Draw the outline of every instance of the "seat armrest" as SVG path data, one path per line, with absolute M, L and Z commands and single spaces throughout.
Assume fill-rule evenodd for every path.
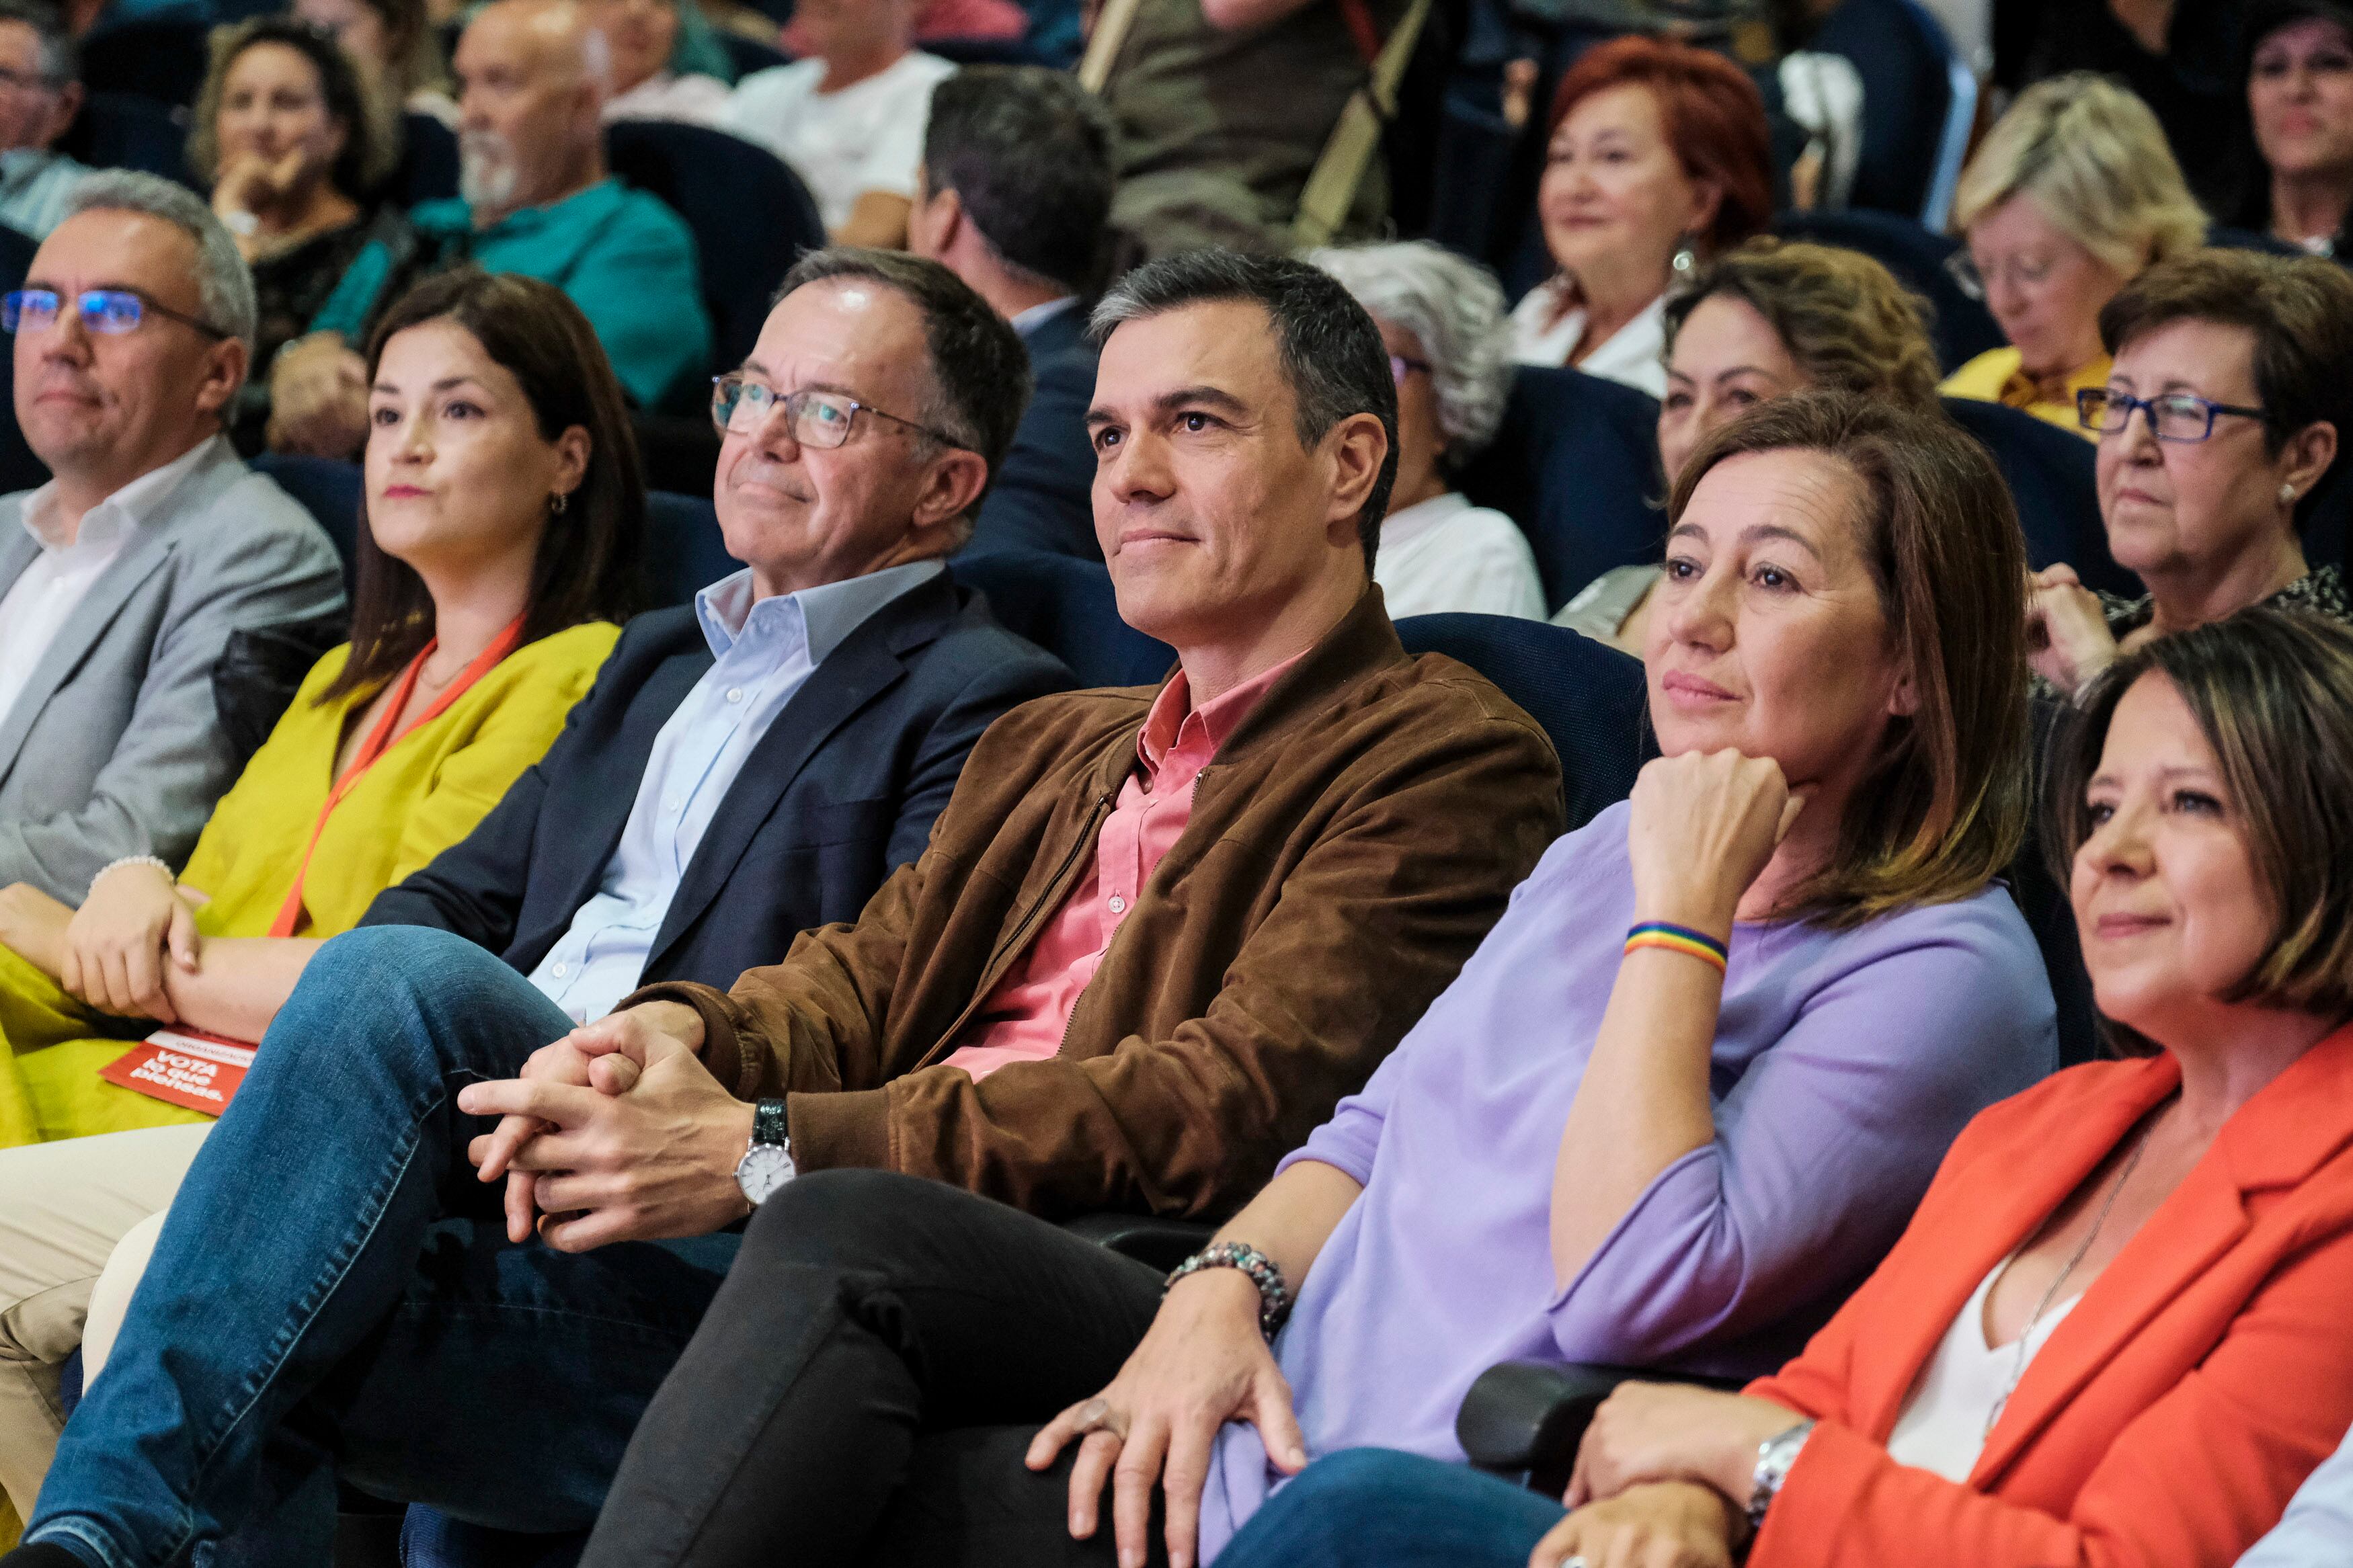
M 1506 1362 L 1489 1368 L 1474 1383 L 1457 1411 L 1456 1436 L 1472 1467 L 1556 1499 L 1565 1492 L 1583 1436 L 1599 1405 L 1621 1384 L 1630 1381 L 1684 1383 L 1733 1392 L 1742 1385 L 1738 1381 L 1659 1370 L 1583 1363 Z
M 1215 1234 L 1215 1226 L 1206 1222 L 1163 1218 L 1148 1215 L 1098 1212 L 1065 1223 L 1064 1228 L 1081 1238 L 1138 1261 L 1165 1273 L 1204 1247 Z

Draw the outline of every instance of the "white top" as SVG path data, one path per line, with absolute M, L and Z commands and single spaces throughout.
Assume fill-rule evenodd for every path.
M 637 120 L 670 121 L 723 128 L 732 100 L 733 89 L 715 78 L 699 73 L 679 74 L 664 69 L 606 102 L 602 113 L 605 121 Z
M 2051 1310 L 2031 1328 L 2024 1340 L 1997 1348 L 1986 1343 L 1985 1311 L 1990 1289 L 2010 1260 L 2006 1258 L 1988 1274 L 1956 1317 L 1936 1352 L 1916 1384 L 1887 1443 L 1887 1451 L 1899 1464 L 1928 1470 L 1957 1484 L 1966 1483 L 1974 1468 L 1999 1405 L 2054 1330 L 2081 1300 L 2081 1293 Z
M 129 482 L 86 512 L 70 542 L 58 515 L 58 486 L 54 479 L 30 493 L 23 503 L 21 521 L 41 550 L 0 599 L 0 720 L 6 716 L 42 658 L 87 592 L 128 544 L 132 532 L 183 479 L 201 464 L 220 437 L 201 441 L 185 454 Z
M 817 90 L 828 68 L 821 58 L 806 59 L 753 73 L 736 86 L 720 126 L 772 148 L 807 184 L 828 230 L 846 223 L 859 196 L 872 190 L 913 198 L 933 89 L 957 68 L 951 61 L 913 50 L 877 74 L 828 94 Z
M 624 831 L 604 869 L 598 889 L 528 978 L 567 1015 L 581 1024 L 601 1017 L 637 985 L 684 872 L 754 748 L 824 659 L 879 608 L 944 570 L 938 561 L 922 561 L 757 601 L 748 567 L 697 593 L 694 608 L 715 660 L 659 731 Z
M 1431 613 L 1472 612 L 1543 620 L 1546 605 L 1535 559 L 1524 532 L 1504 513 L 1475 506 L 1461 493 L 1449 492 L 1388 515 L 1381 526 L 1374 574 L 1392 618 Z
M 1582 372 L 1641 389 L 1654 397 L 1663 397 L 1665 387 L 1663 293 L 1573 367 Z M 1566 366 L 1585 331 L 1586 311 L 1578 306 L 1546 327 L 1569 283 L 1563 276 L 1531 289 L 1511 314 L 1514 336 L 1514 358 L 1519 363 L 1554 367 Z

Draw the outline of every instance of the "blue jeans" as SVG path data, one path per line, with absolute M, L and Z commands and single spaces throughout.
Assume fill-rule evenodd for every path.
M 570 1019 L 505 963 L 451 934 L 415 928 L 368 928 L 333 939 L 318 952 L 262 1043 L 254 1068 L 187 1175 L 110 1361 L 69 1423 L 25 1539 L 59 1544 L 100 1568 L 152 1568 L 184 1562 L 327 1562 L 333 1525 L 327 1465 L 361 1489 L 498 1529 L 548 1533 L 591 1525 L 639 1415 L 693 1332 L 734 1254 L 736 1236 L 617 1245 L 576 1257 L 504 1240 L 498 1187 L 477 1180 L 465 1151 L 492 1122 L 458 1111 L 455 1095 L 469 1081 L 514 1077 L 531 1052 L 570 1030 Z
M 1557 1501 L 1461 1466 L 1386 1449 L 1358 1447 L 1317 1460 L 1295 1480 L 1280 1489 L 1219 1554 L 1213 1568 L 1524 1568 L 1535 1544 L 1567 1512 Z

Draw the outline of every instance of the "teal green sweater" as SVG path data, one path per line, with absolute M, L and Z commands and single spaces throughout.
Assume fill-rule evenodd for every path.
M 561 202 L 517 212 L 477 233 L 468 204 L 456 198 L 422 203 L 409 216 L 419 237 L 419 260 L 425 272 L 470 260 L 490 270 L 532 277 L 555 284 L 578 305 L 596 331 L 624 391 L 642 408 L 681 407 L 697 401 L 712 352 L 712 330 L 702 299 L 695 244 L 684 222 L 659 199 L 608 178 Z M 371 244 L 356 258 L 311 327 L 358 337 L 377 313 L 399 260 L 380 244 Z

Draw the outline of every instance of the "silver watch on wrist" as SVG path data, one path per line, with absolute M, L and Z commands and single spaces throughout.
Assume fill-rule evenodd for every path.
M 1752 1531 L 1762 1527 L 1767 1511 L 1779 1491 L 1816 1422 L 1808 1418 L 1759 1444 L 1753 1477 L 1753 1489 L 1746 1506 L 1746 1514 Z
M 755 1209 L 796 1174 L 786 1121 L 786 1102 L 781 1099 L 756 1101 L 752 1142 L 736 1167 L 735 1177 L 740 1190 Z

